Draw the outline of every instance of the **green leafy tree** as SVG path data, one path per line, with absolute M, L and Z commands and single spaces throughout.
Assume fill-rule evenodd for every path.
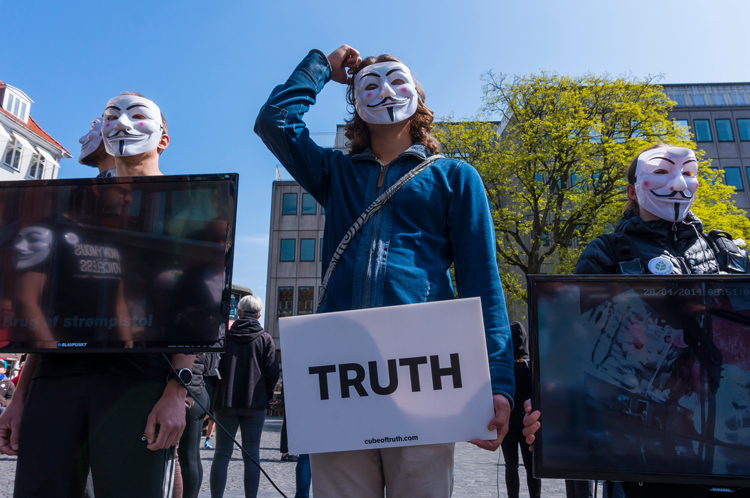
M 667 112 L 674 105 L 652 78 L 614 77 L 609 75 L 572 77 L 548 73 L 525 76 L 511 76 L 490 71 L 484 75 L 483 102 L 480 117 L 457 122 L 445 122 L 435 130 L 446 154 L 462 158 L 477 168 L 484 181 L 493 213 L 496 234 L 498 261 L 511 313 L 520 317 L 525 310 L 527 274 L 571 272 L 583 248 L 593 238 L 612 229 L 621 215 L 625 199 L 625 174 L 630 161 L 640 150 L 660 141 L 678 146 L 694 147 L 684 130 L 668 119 Z M 712 191 L 696 209 L 716 209 L 711 200 L 726 199 L 732 194 L 717 178 L 718 173 L 710 171 L 712 180 L 704 181 L 700 189 Z M 724 213 L 730 218 L 734 214 L 730 209 Z M 700 171 L 708 170 L 703 160 Z

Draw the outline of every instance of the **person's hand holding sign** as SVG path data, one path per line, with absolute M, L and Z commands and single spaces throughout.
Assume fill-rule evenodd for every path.
M 495 417 L 491 419 L 488 426 L 488 431 L 497 430 L 497 439 L 491 440 L 472 439 L 470 442 L 479 447 L 491 451 L 496 451 L 508 431 L 508 426 L 511 409 L 508 399 L 504 395 L 496 394 L 492 396 L 495 413 Z

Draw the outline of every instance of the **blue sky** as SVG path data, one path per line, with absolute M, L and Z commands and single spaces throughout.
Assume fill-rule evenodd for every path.
M 171 144 L 160 160 L 164 174 L 240 172 L 240 197 L 234 279 L 265 299 L 271 187 L 277 162 L 252 131 L 255 115 L 275 85 L 282 83 L 308 50 L 317 48 L 328 54 L 346 42 L 366 55 L 390 53 L 406 62 L 426 90 L 427 104 L 440 117 L 453 113 L 457 117 L 473 115 L 481 104 L 481 74 L 489 69 L 523 75 L 544 70 L 573 75 L 589 72 L 643 76 L 663 73 L 664 83 L 750 81 L 746 35 L 750 4 L 745 0 L 684 0 L 611 2 L 570 0 L 486 1 L 409 0 L 372 2 L 336 1 L 187 1 L 69 2 L 0 0 L 3 22 L 0 38 L 0 80 L 24 90 L 33 100 L 32 117 L 75 156 L 61 163 L 60 178 L 93 176 L 93 169 L 77 164 L 78 142 L 94 116 L 100 115 L 107 100 L 123 91 L 138 91 L 158 103 L 168 122 Z M 330 82 L 306 119 L 312 133 L 331 133 L 346 116 L 343 87 Z M 325 146 L 333 135 L 318 135 Z

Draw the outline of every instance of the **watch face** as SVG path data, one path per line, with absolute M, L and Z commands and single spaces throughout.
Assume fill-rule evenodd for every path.
M 191 370 L 187 369 L 182 369 L 178 371 L 178 374 L 180 378 L 184 384 L 190 384 L 192 381 L 192 374 Z

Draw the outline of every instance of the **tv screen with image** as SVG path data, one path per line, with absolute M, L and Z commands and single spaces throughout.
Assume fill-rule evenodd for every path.
M 220 350 L 229 312 L 238 180 L 238 174 L 191 175 L 13 182 L 0 182 L 0 351 L 11 352 L 144 352 L 187 352 Z
M 699 484 L 715 486 L 750 486 L 750 276 L 559 276 L 533 275 L 529 277 L 529 305 L 535 409 L 542 410 L 542 424 L 534 446 L 534 470 L 536 477 L 576 479 Z

